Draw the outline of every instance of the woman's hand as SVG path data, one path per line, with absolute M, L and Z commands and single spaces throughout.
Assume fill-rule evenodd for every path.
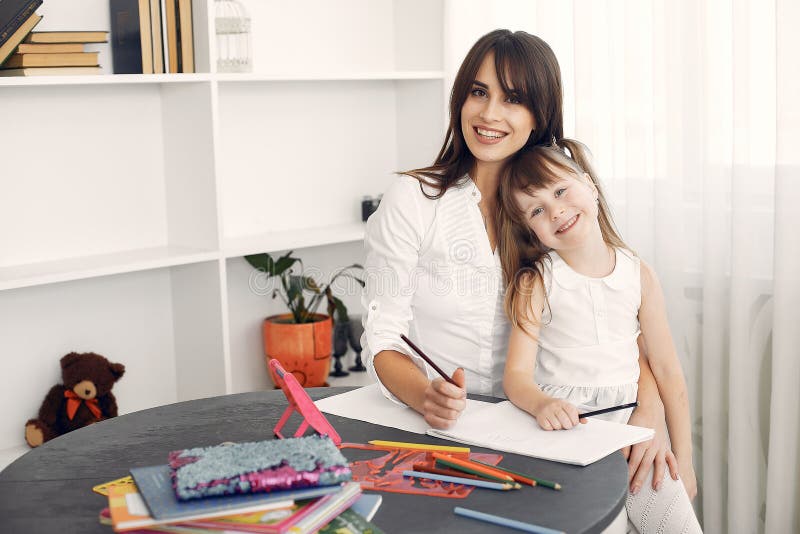
M 628 461 L 629 489 L 631 493 L 636 494 L 642 487 L 650 470 L 653 469 L 652 487 L 656 492 L 659 488 L 667 465 L 673 479 L 677 480 L 679 473 L 679 463 L 669 446 L 665 424 L 663 406 L 659 403 L 659 409 L 647 411 L 641 408 L 635 409 L 629 420 L 628 424 L 655 429 L 655 434 L 653 439 L 623 448 L 623 454 Z
M 453 426 L 466 406 L 466 395 L 464 369 L 460 368 L 451 376 L 458 386 L 454 386 L 441 378 L 436 378 L 430 382 L 424 392 L 423 415 L 425 420 L 432 428 L 441 429 L 448 429 Z
M 570 403 L 561 399 L 548 398 L 536 409 L 536 419 L 541 428 L 545 430 L 565 430 L 570 429 L 579 423 L 578 411 L 576 407 Z M 580 422 L 587 422 L 583 418 Z

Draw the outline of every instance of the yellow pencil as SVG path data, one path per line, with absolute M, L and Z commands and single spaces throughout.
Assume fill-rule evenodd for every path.
M 443 451 L 455 453 L 469 453 L 470 449 L 466 447 L 448 446 L 444 446 L 425 444 L 400 442 L 379 440 L 371 440 L 368 443 L 376 446 L 418 450 L 431 451 Z

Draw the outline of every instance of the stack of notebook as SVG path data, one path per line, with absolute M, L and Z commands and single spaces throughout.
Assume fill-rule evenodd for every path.
M 100 512 L 100 521 L 113 527 L 115 532 L 177 532 L 228 531 L 270 533 L 343 532 L 379 534 L 380 530 L 369 522 L 380 504 L 381 496 L 362 494 L 359 484 L 352 481 L 348 462 L 329 439 L 318 436 L 181 450 L 170 452 L 167 465 L 131 468 L 131 476 L 95 487 L 95 491 L 108 496 L 108 507 Z

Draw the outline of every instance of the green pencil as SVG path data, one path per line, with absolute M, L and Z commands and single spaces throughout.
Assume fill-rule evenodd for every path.
M 556 490 L 561 490 L 562 486 L 558 483 L 542 479 L 537 478 L 529 475 L 517 472 L 500 466 L 487 464 L 478 460 L 470 460 L 477 463 L 485 465 L 501 471 L 506 472 L 512 475 L 516 475 L 521 477 L 528 478 L 535 481 L 538 485 L 550 488 Z

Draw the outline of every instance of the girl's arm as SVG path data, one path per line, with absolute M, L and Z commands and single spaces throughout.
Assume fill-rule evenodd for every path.
M 662 289 L 655 273 L 645 262 L 641 262 L 642 301 L 639 313 L 639 317 L 645 353 L 652 369 L 665 410 L 667 423 L 673 451 L 677 460 L 681 476 L 691 499 L 696 493 L 696 483 L 693 465 L 690 420 L 687 387 L 670 331 Z
M 535 417 L 541 428 L 548 430 L 570 429 L 579 423 L 577 407 L 560 399 L 555 399 L 542 392 L 534 380 L 534 373 L 538 349 L 539 326 L 544 305 L 544 289 L 541 277 L 537 277 L 533 286 L 533 294 L 530 300 L 530 310 L 525 312 L 521 309 L 517 314 L 521 322 L 531 317 L 534 323 L 525 322 L 525 330 L 519 325 L 512 327 L 503 379 L 504 390 L 509 400 L 515 405 Z M 530 284 L 523 284 L 528 288 Z

